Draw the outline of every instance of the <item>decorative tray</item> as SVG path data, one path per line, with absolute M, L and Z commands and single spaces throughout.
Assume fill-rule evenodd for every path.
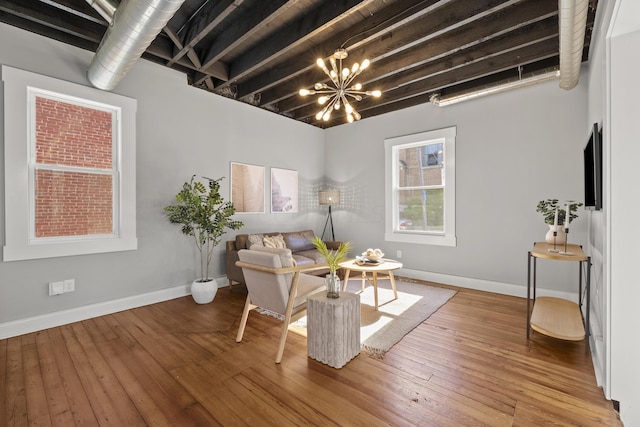
M 370 260 L 364 257 L 356 257 L 355 263 L 359 265 L 378 265 L 383 263 L 385 259 L 374 260 Z

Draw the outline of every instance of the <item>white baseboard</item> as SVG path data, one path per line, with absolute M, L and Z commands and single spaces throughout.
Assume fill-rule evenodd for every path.
M 4 339 L 49 328 L 84 320 L 125 310 L 152 304 L 190 295 L 190 285 L 180 285 L 174 287 L 139 295 L 108 301 L 32 317 L 3 323 L 0 324 L 0 339 Z M 403 268 L 397 271 L 396 275 L 471 289 L 522 297 L 526 297 L 526 286 L 437 273 Z M 537 287 L 537 296 L 552 296 L 577 301 L 577 293 L 560 292 Z M 219 287 L 227 287 L 228 282 L 225 276 L 217 279 Z
M 520 285 L 459 276 L 403 268 L 394 273 L 400 276 L 410 277 L 411 278 L 465 288 L 526 298 L 527 289 L 526 285 Z M 566 299 L 576 302 L 578 301 L 578 293 L 566 292 L 542 288 L 538 286 L 536 290 L 537 296 L 548 296 Z
M 152 292 L 98 303 L 27 318 L 3 323 L 0 324 L 0 339 L 4 339 L 38 331 L 49 328 L 63 325 L 134 308 L 165 301 L 185 296 L 190 294 L 190 285 L 180 285 L 175 287 Z

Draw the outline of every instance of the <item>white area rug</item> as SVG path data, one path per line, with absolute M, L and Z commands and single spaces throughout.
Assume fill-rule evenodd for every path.
M 407 334 L 416 327 L 427 319 L 451 298 L 455 295 L 456 291 L 449 289 L 420 284 L 405 282 L 396 280 L 398 299 L 394 299 L 393 291 L 389 280 L 378 280 L 378 295 L 379 307 L 378 311 L 374 311 L 374 297 L 373 286 L 368 284 L 361 294 L 361 334 L 362 350 L 375 357 L 381 357 Z M 347 289 L 348 292 L 359 292 L 361 288 L 360 281 L 351 279 Z
M 394 299 L 393 293 L 389 280 L 378 280 L 379 311 L 374 311 L 374 299 L 373 286 L 367 283 L 364 292 L 360 292 L 361 288 L 360 280 L 351 279 L 348 285 L 347 292 L 360 293 L 361 301 L 361 336 L 362 350 L 374 357 L 382 358 L 384 354 L 412 330 L 427 319 L 456 294 L 455 290 L 396 280 L 398 299 Z M 306 331 L 300 331 L 306 328 L 306 316 L 292 324 L 292 329 L 306 334 Z M 263 314 L 270 315 L 262 309 Z

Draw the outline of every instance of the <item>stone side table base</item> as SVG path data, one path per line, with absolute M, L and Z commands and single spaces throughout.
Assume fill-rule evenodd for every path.
M 359 353 L 361 348 L 360 337 L 360 294 L 342 292 L 339 298 L 327 298 L 324 291 L 309 297 L 307 303 L 307 344 L 309 357 L 335 368 L 341 368 Z

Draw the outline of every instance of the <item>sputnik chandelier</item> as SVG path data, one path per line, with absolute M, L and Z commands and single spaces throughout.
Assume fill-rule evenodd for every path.
M 316 83 L 313 89 L 301 89 L 298 94 L 302 96 L 321 94 L 317 103 L 324 107 L 315 115 L 317 120 L 323 119 L 325 121 L 329 120 L 333 110 L 340 110 L 343 105 L 348 123 L 361 119 L 361 115 L 357 112 L 349 102 L 349 97 L 357 101 L 361 101 L 363 96 L 381 97 L 381 90 L 363 91 L 360 83 L 352 84 L 355 78 L 365 69 L 369 66 L 369 60 L 365 59 L 362 64 L 354 63 L 351 69 L 342 67 L 342 61 L 349 56 L 345 48 L 338 48 L 330 58 L 331 70 L 328 69 L 323 59 L 319 57 L 316 62 L 317 64 L 331 80 L 333 87 L 323 83 Z

